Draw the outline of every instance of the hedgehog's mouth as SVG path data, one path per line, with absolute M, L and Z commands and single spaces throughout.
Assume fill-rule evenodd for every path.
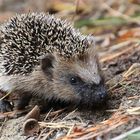
M 96 101 L 91 99 L 89 100 L 81 99 L 78 105 L 78 108 L 83 109 L 95 109 L 104 108 L 102 107 L 106 106 L 107 100 L 108 99 L 100 101 Z

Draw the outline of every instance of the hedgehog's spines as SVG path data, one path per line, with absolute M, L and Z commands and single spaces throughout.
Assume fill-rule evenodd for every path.
M 3 73 L 8 75 L 13 74 L 27 74 L 33 71 L 34 67 L 39 64 L 38 57 L 47 53 L 52 53 L 56 51 L 58 53 L 63 57 L 67 59 L 68 59 L 76 55 L 84 53 L 85 51 L 90 45 L 89 46 L 88 36 L 85 36 L 80 33 L 79 30 L 73 28 L 71 24 L 65 20 L 63 22 L 61 19 L 57 18 L 52 15 L 41 13 L 40 14 L 36 13 L 27 13 L 29 14 L 24 14 L 20 15 L 18 14 L 0 27 L 0 34 L 1 32 L 0 41 L 1 39 L 0 46 L 0 61 L 2 61 L 1 68 L 3 71 Z

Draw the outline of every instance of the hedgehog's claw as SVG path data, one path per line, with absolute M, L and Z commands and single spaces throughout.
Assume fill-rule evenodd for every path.
M 5 100 L 0 100 L 0 112 L 8 112 L 13 110 L 13 106 L 9 101 Z

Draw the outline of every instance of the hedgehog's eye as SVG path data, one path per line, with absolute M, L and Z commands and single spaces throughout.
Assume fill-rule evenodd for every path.
M 80 78 L 76 76 L 72 76 L 71 78 L 70 76 L 70 83 L 73 85 L 75 85 L 79 83 L 80 79 Z

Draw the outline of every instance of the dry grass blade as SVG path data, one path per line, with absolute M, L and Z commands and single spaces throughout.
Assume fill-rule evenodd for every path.
M 121 114 L 121 112 L 118 112 L 114 114 L 111 118 L 107 120 L 102 122 L 94 127 L 88 128 L 83 131 L 78 133 L 74 133 L 70 135 L 67 137 L 63 138 L 63 140 L 71 140 L 69 139 L 73 140 L 72 139 L 76 140 L 89 139 L 94 138 L 100 135 L 100 136 L 105 134 L 109 132 L 117 127 L 126 123 L 130 121 L 131 120 L 135 119 L 137 117 L 130 116 L 126 114 Z
M 1 98 L 0 99 L 1 100 L 5 99 L 7 97 L 12 93 L 10 92 L 9 92 Z
M 128 100 L 135 99 L 136 99 L 140 98 L 140 96 L 137 95 L 137 96 L 128 97 Z
M 14 118 L 15 116 L 15 112 L 13 110 L 12 112 L 0 113 L 0 120 L 4 119 L 5 118 Z
M 130 81 L 125 82 L 125 80 L 126 80 L 133 74 L 136 76 L 138 76 L 140 73 L 139 74 L 140 68 L 140 63 L 135 63 L 133 64 L 132 64 L 128 70 L 118 77 L 117 78 L 120 80 L 118 82 L 111 86 L 109 86 L 111 87 L 107 90 L 110 91 L 116 87 L 116 86 L 120 85 L 124 87 L 126 87 L 132 83 L 133 81 L 132 80 Z M 111 85 L 111 83 L 115 83 L 112 81 L 116 81 L 116 77 L 115 76 L 114 78 L 106 82 L 106 84 Z
M 45 117 L 44 120 L 45 121 L 48 117 L 48 115 L 49 117 L 52 110 L 51 108 Z
M 55 130 L 51 130 L 51 131 L 47 133 L 48 134 L 41 139 L 37 139 L 40 140 L 47 140 L 49 137 L 54 131 Z
M 44 130 L 46 129 L 42 130 L 37 139 L 37 140 L 41 140 L 42 134 L 46 131 Z M 47 133 L 47 137 L 50 135 L 51 131 L 50 131 L 48 135 Z
M 140 63 L 136 63 L 132 64 L 132 65 L 123 75 L 124 78 L 127 78 L 128 77 L 137 71 L 140 71 Z
M 126 112 L 131 115 L 140 115 L 140 107 L 132 107 L 134 108 L 127 109 Z
M 43 122 L 39 122 L 39 123 L 41 127 L 45 127 L 48 128 L 46 127 L 51 128 L 66 128 L 71 129 L 69 128 L 74 127 L 72 126 L 76 124 L 75 123 L 73 124 L 74 123 L 60 122 L 57 123 L 53 122 L 55 123 L 47 122 L 49 123 Z M 77 125 L 83 125 L 80 123 L 78 124 L 77 122 Z
M 44 121 L 49 117 L 53 117 L 54 115 L 54 118 L 64 111 L 66 108 L 62 109 L 55 111 L 53 111 L 53 113 L 51 108 L 50 110 L 47 114 L 44 119 Z
M 77 109 L 75 109 L 75 110 L 71 112 L 66 116 L 61 120 L 64 120 L 73 114 Z
M 116 52 L 110 53 L 112 52 L 110 52 L 104 56 L 103 55 L 100 59 L 101 62 L 104 62 L 109 61 L 118 57 L 125 53 L 128 53 L 132 51 L 133 49 L 138 48 L 140 47 L 140 46 L 136 44 L 136 45 L 131 46 L 124 49 L 123 50 L 122 48 L 120 52 L 120 50 Z M 135 42 L 135 43 L 139 41 L 137 40 L 128 40 L 130 41 L 123 42 L 116 45 L 115 44 L 115 49 L 116 47 L 120 48 L 121 45 L 121 48 L 123 47 L 122 46 L 125 47 L 126 47 L 126 43 L 127 45 L 133 42 Z
M 74 128 L 75 124 L 73 124 L 73 125 L 69 130 L 66 136 L 69 136 Z
M 51 117 L 59 114 L 63 112 L 66 108 L 62 109 L 61 109 L 57 111 L 50 112 L 48 116 L 49 117 Z

